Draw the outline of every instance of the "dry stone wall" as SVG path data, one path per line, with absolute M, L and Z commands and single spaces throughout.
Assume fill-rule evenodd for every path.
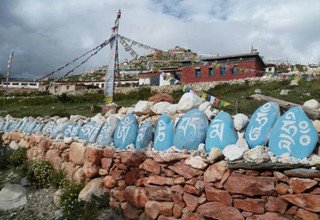
M 120 209 L 128 219 L 252 219 L 319 219 L 320 207 L 320 171 L 315 169 L 267 170 L 261 170 L 230 169 L 226 160 L 209 160 L 191 153 L 155 153 L 149 148 L 142 152 L 128 150 L 120 151 L 108 146 L 103 149 L 92 146 L 85 146 L 81 143 L 73 141 L 68 142 L 60 140 L 57 141 L 44 134 L 25 134 L 18 132 L 6 132 L 1 135 L 3 143 L 27 148 L 27 155 L 29 159 L 49 161 L 55 169 L 63 170 L 67 174 L 68 178 L 86 183 L 86 187 L 80 194 L 81 199 L 88 200 L 92 194 L 98 195 L 105 192 L 110 193 L 110 207 Z

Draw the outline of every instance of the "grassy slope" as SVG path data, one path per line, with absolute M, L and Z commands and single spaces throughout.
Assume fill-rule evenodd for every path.
M 261 89 L 262 94 L 301 104 L 312 98 L 320 100 L 320 79 L 315 79 L 309 82 L 301 79 L 298 86 L 289 86 L 290 81 L 286 80 L 280 82 L 260 83 L 253 85 L 246 84 L 240 85 L 221 85 L 210 89 L 208 93 L 227 101 L 233 104 L 225 109 L 225 110 L 233 114 L 236 112 L 235 102 L 238 101 L 238 112 L 250 115 L 264 102 L 249 99 L 250 95 L 254 94 L 255 89 Z M 51 96 L 31 97 L 27 99 L 19 97 L 7 101 L 7 111 L 0 114 L 2 116 L 9 114 L 15 117 L 34 116 L 56 115 L 77 114 L 88 116 L 92 116 L 97 113 L 90 111 L 92 105 L 99 105 L 103 103 L 103 93 L 97 93 L 95 94 L 89 94 L 74 96 L 68 96 L 68 100 L 65 105 L 65 110 L 63 105 L 56 96 Z M 115 98 L 117 105 L 126 107 L 134 105 L 139 100 L 145 100 L 152 95 L 153 95 L 148 88 L 143 88 L 136 92 L 133 92 L 127 95 L 120 94 L 116 94 Z M 290 89 L 289 96 L 280 96 L 280 91 L 283 89 Z M 176 91 L 172 94 L 177 101 L 179 99 L 183 93 L 180 91 Z M 310 93 L 310 96 L 305 95 L 305 93 Z M 2 104 L 1 99 L 0 104 Z

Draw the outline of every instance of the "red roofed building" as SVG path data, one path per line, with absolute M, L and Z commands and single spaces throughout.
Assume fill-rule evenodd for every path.
M 182 83 L 210 82 L 213 81 L 226 81 L 236 79 L 240 79 L 254 77 L 260 77 L 264 74 L 265 65 L 263 61 L 258 52 L 254 51 L 253 52 L 245 54 L 209 57 L 202 59 L 203 65 L 194 66 L 191 61 L 182 61 L 183 68 L 178 74 L 180 75 Z

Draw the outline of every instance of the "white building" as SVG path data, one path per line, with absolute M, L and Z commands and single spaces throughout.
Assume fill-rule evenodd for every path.
M 21 89 L 37 89 L 35 90 L 39 89 L 39 82 L 29 81 L 9 81 L 8 83 L 4 81 L 0 85 L 0 87 L 4 88 L 8 87 L 6 88 Z

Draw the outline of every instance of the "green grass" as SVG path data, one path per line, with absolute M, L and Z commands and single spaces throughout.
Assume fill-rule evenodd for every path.
M 264 95 L 270 96 L 299 104 L 303 104 L 306 100 L 313 99 L 320 100 L 320 77 L 311 81 L 301 80 L 300 79 L 299 86 L 290 86 L 290 80 L 285 80 L 278 82 L 257 82 L 256 84 L 252 85 L 247 82 L 243 84 L 238 84 L 230 85 L 226 84 L 217 86 L 208 90 L 208 93 L 228 102 L 232 104 L 223 110 L 233 114 L 237 112 L 250 115 L 265 102 L 255 100 L 248 98 L 254 93 L 255 89 L 260 89 Z M 31 94 L 26 98 L 18 95 L 14 98 L 7 100 L 6 111 L 1 111 L 0 115 L 4 117 L 7 113 L 15 117 L 34 116 L 54 116 L 52 115 L 66 116 L 74 114 L 78 114 L 89 117 L 94 116 L 97 112 L 91 112 L 91 106 L 103 104 L 104 95 L 103 95 L 102 91 L 97 93 L 90 93 L 81 95 L 69 96 L 69 94 L 64 104 L 57 96 L 53 96 L 41 94 Z M 142 87 L 137 91 L 126 94 L 120 94 L 116 93 L 114 99 L 118 106 L 128 107 L 133 105 L 139 100 L 146 100 L 154 94 L 148 87 Z M 171 94 L 177 102 L 184 93 L 180 90 L 172 92 Z M 288 96 L 280 96 L 280 91 L 284 89 L 289 89 L 290 91 Z M 0 99 L 0 109 L 2 109 L 4 100 Z M 306 96 L 305 93 L 310 93 L 310 96 Z M 238 103 L 236 109 L 236 102 Z

